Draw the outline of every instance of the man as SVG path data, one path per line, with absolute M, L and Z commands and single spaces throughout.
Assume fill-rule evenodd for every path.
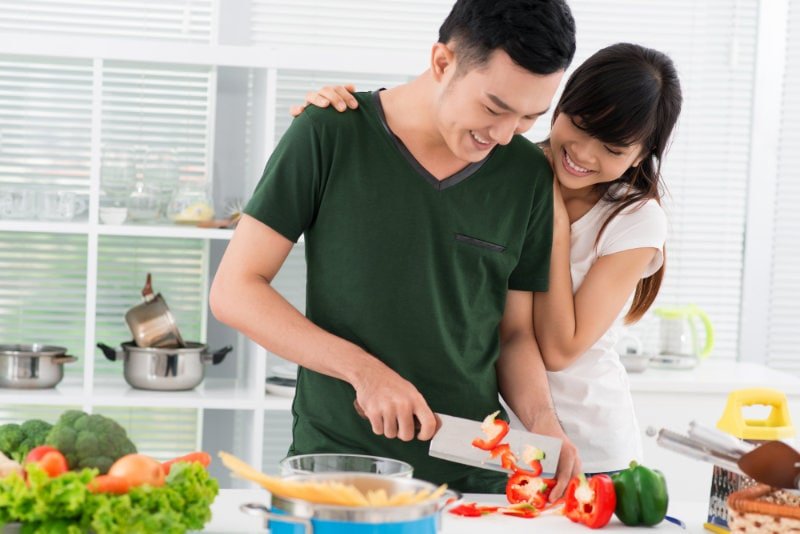
M 521 136 L 546 111 L 575 50 L 574 21 L 564 0 L 459 0 L 440 29 L 439 42 L 432 47 L 430 68 L 412 82 L 384 91 L 358 94 L 359 110 L 341 115 L 332 110 L 309 109 L 293 123 L 276 148 L 224 256 L 210 292 L 213 314 L 271 351 L 300 365 L 294 409 L 293 443 L 289 453 L 336 452 L 366 453 L 402 459 L 414 465 L 415 476 L 469 492 L 503 492 L 506 476 L 429 457 L 427 450 L 436 425 L 434 411 L 478 420 L 499 408 L 499 392 L 529 429 L 565 439 L 554 498 L 580 468 L 575 450 L 562 431 L 552 409 L 544 368 L 532 331 L 532 291 L 546 291 L 552 235 L 552 171 L 540 150 Z M 300 235 L 304 233 L 308 271 L 306 319 L 269 285 Z

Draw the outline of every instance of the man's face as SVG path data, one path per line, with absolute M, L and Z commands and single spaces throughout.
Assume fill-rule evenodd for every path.
M 486 64 L 470 68 L 467 72 L 456 72 L 456 65 L 452 64 L 444 72 L 440 83 L 442 88 L 437 100 L 436 121 L 440 134 L 451 151 L 460 161 L 477 162 L 486 157 L 495 146 L 508 144 L 514 135 L 530 130 L 538 117 L 546 112 L 565 72 L 561 71 L 548 75 L 534 74 L 515 64 L 505 52 L 497 49 Z

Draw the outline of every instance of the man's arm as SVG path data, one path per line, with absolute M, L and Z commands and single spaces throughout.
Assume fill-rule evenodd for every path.
M 561 497 L 571 477 L 576 476 L 581 472 L 581 464 L 575 447 L 569 440 L 558 422 L 552 402 L 544 364 L 535 339 L 533 329 L 533 297 L 531 292 L 509 291 L 500 330 L 501 351 L 497 366 L 498 379 L 500 391 L 504 399 L 529 431 L 561 438 L 563 442 L 556 475 L 558 482 L 551 494 L 551 501 Z
M 223 257 L 211 287 L 210 306 L 213 314 L 222 322 L 238 330 L 263 347 L 306 368 L 350 383 L 355 388 L 357 401 L 369 419 L 374 433 L 408 441 L 414 438 L 414 416 L 421 422 L 418 438 L 422 440 L 430 439 L 435 431 L 435 417 L 422 396 L 415 387 L 373 356 L 354 344 L 315 326 L 270 285 L 294 244 L 274 229 L 245 214 L 240 221 Z

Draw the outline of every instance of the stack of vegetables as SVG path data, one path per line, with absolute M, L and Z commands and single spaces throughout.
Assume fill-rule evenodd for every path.
M 660 472 L 631 462 L 630 467 L 613 475 L 599 474 L 588 478 L 582 475 L 571 479 L 563 499 L 555 503 L 549 504 L 550 493 L 557 482 L 553 479 L 541 477 L 544 452 L 528 445 L 522 453 L 522 466 L 507 443 L 501 442 L 509 432 L 509 426 L 506 421 L 497 418 L 498 411 L 486 417 L 480 426 L 484 436 L 473 440 L 472 445 L 477 448 L 488 451 L 491 458 L 500 458 L 502 467 L 511 471 L 505 491 L 510 507 L 484 506 L 474 503 L 466 503 L 450 510 L 452 514 L 470 517 L 477 517 L 497 512 L 518 517 L 532 518 L 537 516 L 543 511 L 563 503 L 563 514 L 572 521 L 594 529 L 606 526 L 615 513 L 625 526 L 653 526 L 665 519 L 668 505 L 668 497 L 665 479 Z
M 207 453 L 194 453 L 163 463 L 137 452 L 122 426 L 109 418 L 73 410 L 65 412 L 53 426 L 38 420 L 0 426 L 0 524 L 21 522 L 23 533 L 54 533 L 77 534 L 91 531 L 97 534 L 132 532 L 180 533 L 201 528 L 211 518 L 210 506 L 218 492 L 218 483 L 205 471 L 211 460 Z

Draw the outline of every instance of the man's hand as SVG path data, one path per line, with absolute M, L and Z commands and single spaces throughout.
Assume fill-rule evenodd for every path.
M 415 436 L 415 420 L 419 422 L 419 431 L 416 437 L 424 441 L 433 438 L 437 425 L 435 415 L 415 386 L 378 360 L 359 373 L 359 377 L 352 382 L 356 392 L 356 406 L 370 422 L 374 433 L 391 439 L 398 438 L 404 441 L 411 441 Z

